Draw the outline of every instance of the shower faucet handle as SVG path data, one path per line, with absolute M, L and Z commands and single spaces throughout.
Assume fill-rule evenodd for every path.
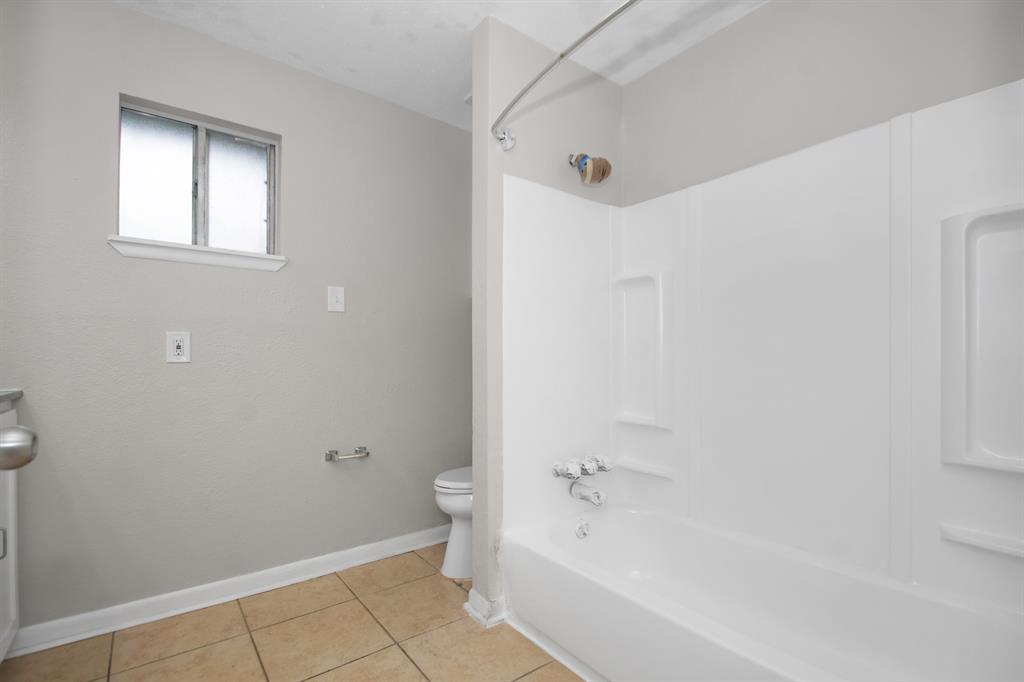
M 580 478 L 583 473 L 583 467 L 582 462 L 578 459 L 574 458 L 561 462 L 554 462 L 552 472 L 555 477 L 562 477 L 574 480 Z
M 593 475 L 599 472 L 604 472 L 611 471 L 612 467 L 609 461 L 606 457 L 588 456 L 583 459 L 582 463 L 583 473 L 586 475 Z

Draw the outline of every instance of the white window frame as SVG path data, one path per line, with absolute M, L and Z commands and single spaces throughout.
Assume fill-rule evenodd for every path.
M 275 134 L 130 96 L 121 93 L 117 110 L 118 130 L 118 192 L 120 187 L 120 146 L 121 112 L 126 109 L 191 125 L 194 129 L 192 239 L 190 244 L 160 241 L 120 235 L 120 211 L 118 211 L 118 234 L 108 235 L 108 243 L 123 256 L 274 271 L 278 270 L 287 263 L 287 259 L 280 255 L 280 234 L 278 217 L 281 137 Z M 266 147 L 268 151 L 267 226 L 267 254 L 208 247 L 208 131 L 214 131 Z

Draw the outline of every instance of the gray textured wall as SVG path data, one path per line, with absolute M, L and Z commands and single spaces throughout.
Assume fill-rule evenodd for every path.
M 475 28 L 473 47 L 473 431 L 474 499 L 474 592 L 486 599 L 496 602 L 502 591 L 495 552 L 501 522 L 502 462 L 502 304 L 503 178 L 507 173 L 616 206 L 621 202 L 622 169 L 615 164 L 612 175 L 602 186 L 584 186 L 567 162 L 570 151 L 608 157 L 617 165 L 620 157 L 621 87 L 572 62 L 565 62 L 526 98 L 506 122 L 519 139 L 513 151 L 503 153 L 490 133 L 490 125 L 514 95 L 556 56 L 552 51 L 491 17 Z
M 30 624 L 253 571 L 441 524 L 431 484 L 438 471 L 470 462 L 470 134 L 142 15 L 90 2 L 0 4 L 0 206 L 0 384 L 25 388 L 19 417 L 41 434 L 40 456 L 20 478 L 22 623 Z M 282 134 L 281 244 L 290 264 L 274 273 L 123 258 L 104 241 L 116 228 L 117 139 L 119 91 Z M 191 330 L 194 362 L 185 366 L 164 364 L 164 331 Z M 371 460 L 343 465 L 324 464 L 324 449 L 370 445 Z M 325 286 L 346 285 L 349 312 L 327 314 Z
M 623 204 L 628 205 L 704 181 L 887 120 L 897 115 L 970 94 L 1024 77 L 1024 3 L 1019 0 L 775 0 L 623 88 Z

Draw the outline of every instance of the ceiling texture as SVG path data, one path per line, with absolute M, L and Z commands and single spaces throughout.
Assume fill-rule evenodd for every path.
M 374 95 L 414 111 L 464 129 L 470 129 L 471 109 L 466 99 L 471 87 L 471 37 L 474 29 L 486 16 L 494 17 L 557 52 L 564 49 L 621 3 L 617 0 L 116 0 L 120 6 L 203 33 L 217 40 Z M 626 13 L 575 54 L 573 60 L 620 84 L 627 84 L 757 8 L 767 0 L 646 0 Z

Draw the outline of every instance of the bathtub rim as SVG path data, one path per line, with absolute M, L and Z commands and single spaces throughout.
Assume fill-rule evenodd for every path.
M 501 548 L 509 539 L 546 554 L 571 559 L 573 554 L 551 538 L 550 532 L 558 527 L 572 528 L 572 524 L 582 518 L 592 520 L 607 512 L 655 518 L 663 522 L 680 525 L 739 545 L 750 550 L 767 553 L 774 557 L 795 562 L 847 579 L 863 582 L 880 589 L 893 590 L 905 596 L 926 601 L 944 607 L 963 611 L 1010 626 L 1019 627 L 1024 623 L 1024 611 L 1017 611 L 938 590 L 913 582 L 907 583 L 893 577 L 880 574 L 802 549 L 781 544 L 717 526 L 692 518 L 638 506 L 612 503 L 596 509 L 584 509 L 541 526 L 511 528 L 502 532 Z M 614 577 L 604 570 L 591 571 L 582 570 L 576 572 L 623 596 L 632 596 L 634 592 L 616 588 Z

